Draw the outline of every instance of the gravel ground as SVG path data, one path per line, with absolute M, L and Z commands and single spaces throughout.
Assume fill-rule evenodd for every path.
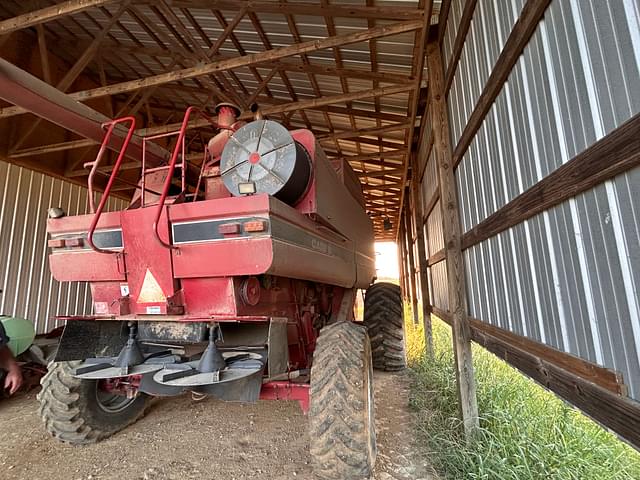
M 253 405 L 221 402 L 211 399 L 195 402 L 189 396 L 154 400 L 145 417 L 122 432 L 96 445 L 70 446 L 57 442 L 46 434 L 37 415 L 36 391 L 0 402 L 0 478 L 4 480 L 76 480 L 141 479 L 148 480 L 217 479 L 234 480 L 257 479 L 281 480 L 294 478 L 312 479 L 309 461 L 306 419 L 295 402 L 259 402 Z M 408 375 L 376 373 L 376 424 L 379 450 L 374 480 L 436 480 L 432 470 L 416 452 L 412 427 L 412 416 L 407 407 L 409 384 Z

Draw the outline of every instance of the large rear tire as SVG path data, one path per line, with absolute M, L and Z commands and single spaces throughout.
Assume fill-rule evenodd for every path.
M 365 328 L 350 322 L 339 322 L 324 327 L 318 336 L 311 372 L 310 409 L 309 413 L 310 429 L 310 448 L 313 471 L 318 478 L 325 480 L 351 480 L 369 478 L 373 470 L 376 454 L 373 395 L 373 373 L 369 340 Z
M 101 390 L 97 381 L 76 379 L 73 375 L 74 370 L 80 362 L 50 363 L 48 372 L 41 381 L 42 389 L 37 397 L 40 402 L 39 413 L 47 429 L 52 436 L 64 442 L 75 444 L 86 444 L 95 443 L 110 436 L 139 419 L 144 413 L 147 396 L 139 393 L 135 398 L 129 399 L 123 396 L 109 394 Z
M 406 367 L 403 309 L 400 287 L 390 283 L 381 282 L 373 285 L 366 291 L 364 306 L 364 324 L 367 328 L 371 343 L 374 368 L 378 370 L 391 371 L 399 371 Z

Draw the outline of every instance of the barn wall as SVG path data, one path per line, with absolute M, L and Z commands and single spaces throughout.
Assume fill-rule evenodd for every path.
M 70 215 L 88 213 L 87 189 L 17 166 L 0 161 L 0 288 L 3 292 L 0 296 L 0 314 L 28 318 L 34 322 L 38 333 L 46 333 L 56 326 L 53 317 L 57 315 L 82 315 L 91 313 L 91 298 L 89 286 L 84 283 L 58 282 L 51 277 L 48 264 L 46 227 L 47 211 L 49 207 L 60 206 Z M 110 198 L 107 205 L 108 210 L 126 208 L 126 201 Z
M 448 16 L 440 26 L 440 52 L 444 82 L 440 92 L 431 90 L 417 154 L 420 189 L 432 311 L 450 322 L 456 322 L 448 304 L 460 285 L 466 294 L 469 335 L 639 446 L 640 436 L 626 429 L 623 409 L 640 409 L 640 354 L 640 146 L 640 0 L 552 0 L 544 11 L 545 2 L 532 0 L 452 0 Z M 444 238 L 443 213 L 457 209 L 440 201 L 439 161 L 453 162 L 462 238 Z M 424 140 L 437 129 L 428 122 L 449 121 L 451 153 Z M 447 255 L 461 244 L 465 278 L 447 278 Z M 573 374 L 574 389 L 545 380 L 547 366 Z M 594 382 L 615 394 L 597 400 L 582 392 Z M 589 169 L 578 185 L 571 175 L 563 179 L 559 173 L 571 166 L 575 175 L 588 161 Z M 447 98 L 445 112 L 429 115 L 441 90 Z M 585 366 L 602 376 L 597 378 L 579 372 Z M 509 55 L 515 63 L 510 70 Z
M 637 200 L 640 189 L 640 168 L 635 168 L 465 251 L 468 282 L 469 315 L 622 373 L 633 398 L 640 400 L 640 210 Z M 608 1 L 553 1 L 456 170 L 464 233 L 600 139 L 640 112 L 640 2 L 619 0 Z M 493 3 L 479 0 L 448 100 L 452 129 L 452 145 L 456 145 L 499 54 L 517 14 L 520 2 L 514 1 L 512 9 L 498 11 Z M 497 28 L 489 28 L 488 19 L 498 14 Z

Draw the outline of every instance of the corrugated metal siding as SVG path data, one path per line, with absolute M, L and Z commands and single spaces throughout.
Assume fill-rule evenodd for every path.
M 640 168 L 636 168 L 465 251 L 470 315 L 621 372 L 633 398 L 640 401 L 640 206 Z M 594 0 L 554 0 L 456 171 L 464 231 L 468 230 L 640 111 L 640 2 L 636 0 L 613 0 L 606 2 Z M 454 139 L 458 137 L 475 101 L 460 97 L 461 88 L 471 87 L 473 99 L 487 78 L 480 70 L 464 64 L 458 72 L 449 99 Z M 489 43 L 485 35 L 470 34 L 464 51 L 475 52 L 482 59 L 491 43 L 495 49 L 497 36 Z M 513 21 L 504 9 L 496 22 L 502 30 Z M 487 4 L 480 0 L 479 16 Z
M 0 287 L 3 291 L 0 297 L 0 314 L 29 318 L 34 322 L 38 333 L 45 333 L 56 326 L 51 319 L 56 315 L 82 315 L 91 313 L 91 298 L 89 286 L 84 283 L 61 283 L 54 280 L 49 273 L 46 226 L 47 210 L 53 206 L 60 206 L 70 215 L 88 213 L 87 190 L 79 186 L 13 165 L 0 161 Z M 126 208 L 127 203 L 110 197 L 107 206 L 109 210 Z
M 457 143 L 487 80 L 494 66 L 524 3 L 524 0 L 478 0 L 474 12 L 470 26 L 448 97 L 451 128 L 451 137 L 453 145 Z M 447 58 L 446 62 L 447 68 L 451 59 Z
M 442 218 L 440 201 L 438 201 L 435 206 L 431 214 L 428 218 L 426 224 L 428 239 L 428 245 L 429 255 L 432 256 L 444 248 L 444 240 L 442 224 Z
M 448 15 L 442 46 L 442 57 L 445 66 L 449 65 L 451 58 L 454 44 L 460 21 L 465 0 L 451 0 L 451 3 Z
M 448 296 L 446 262 L 445 261 L 435 264 L 430 267 L 430 273 L 432 288 L 431 296 L 433 305 L 438 308 L 444 311 L 447 311 L 449 307 Z
M 439 183 L 435 155 L 435 151 L 432 147 L 431 153 L 426 165 L 421 183 L 421 187 L 423 206 L 423 211 L 425 215 L 429 212 L 424 211 L 427 207 L 427 204 L 437 192 Z

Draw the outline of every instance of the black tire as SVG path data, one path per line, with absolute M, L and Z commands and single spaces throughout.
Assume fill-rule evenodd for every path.
M 406 360 L 403 309 L 400 287 L 394 284 L 381 282 L 373 285 L 366 291 L 364 306 L 364 324 L 367 328 L 370 339 L 373 359 L 373 366 L 376 370 L 393 371 L 398 371 L 406 368 Z
M 373 470 L 376 454 L 376 442 L 374 422 L 373 387 L 373 373 L 369 340 L 365 328 L 350 322 L 339 322 L 323 327 L 317 340 L 311 372 L 310 408 L 309 412 L 311 461 L 315 476 L 324 480 L 349 480 L 369 478 Z
M 147 396 L 139 393 L 134 399 L 114 395 L 110 396 L 98 390 L 98 382 L 94 380 L 83 380 L 73 377 L 73 372 L 80 361 L 51 363 L 48 372 L 41 380 L 42 389 L 37 397 L 40 402 L 39 412 L 47 430 L 54 437 L 61 441 L 73 444 L 88 444 L 95 443 L 110 436 L 139 419 L 144 413 Z

